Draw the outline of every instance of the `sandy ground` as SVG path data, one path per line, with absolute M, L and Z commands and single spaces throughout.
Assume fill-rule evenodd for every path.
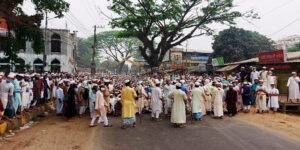
M 268 130 L 281 134 L 281 135 L 291 137 L 300 141 L 300 116 L 289 114 L 276 113 L 276 114 L 271 113 L 263 114 L 258 114 L 254 113 L 254 109 L 250 114 L 239 113 L 235 118 L 241 121 L 243 121 L 265 129 Z
M 41 120 L 36 124 L 32 126 L 28 129 L 18 132 L 16 132 L 16 136 L 10 137 L 0 141 L 1 150 L 4 146 L 5 150 L 44 150 L 48 149 L 57 150 L 63 150 L 76 149 L 80 150 L 91 149 L 91 145 L 89 143 L 94 135 L 94 129 L 90 129 L 88 126 L 88 121 L 89 123 L 88 117 L 75 119 L 73 122 L 67 122 L 60 117 L 55 116 L 51 116 Z
M 79 118 L 76 119 L 72 122 L 67 122 L 61 117 L 54 116 L 50 116 L 43 119 L 39 120 L 39 122 L 28 129 L 18 132 L 16 132 L 16 135 L 12 137 L 3 139 L 0 140 L 0 149 L 4 148 L 6 150 L 49 150 L 47 149 L 56 150 L 70 150 L 74 149 L 83 150 L 95 149 L 95 142 L 101 145 L 106 143 L 100 143 L 106 141 L 103 139 L 105 136 L 105 128 L 101 127 L 91 128 L 88 127 L 89 121 L 89 117 Z M 300 141 L 300 116 L 281 114 L 280 113 L 276 114 L 268 113 L 270 114 L 257 114 L 253 113 L 248 114 L 240 113 L 233 119 L 244 122 L 247 124 L 251 124 L 264 130 L 268 130 L 274 133 Z M 123 132 L 119 128 L 120 119 L 114 117 L 114 128 L 119 129 L 118 135 Z M 229 120 L 231 119 L 226 117 L 225 120 Z

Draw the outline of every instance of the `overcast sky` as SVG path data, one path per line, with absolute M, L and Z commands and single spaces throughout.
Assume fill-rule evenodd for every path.
M 248 30 L 257 31 L 265 35 L 274 40 L 277 40 L 284 37 L 291 35 L 300 34 L 300 0 L 235 0 L 235 4 L 237 5 L 236 9 L 243 12 L 253 9 L 258 12 L 261 19 L 257 20 L 252 20 L 250 24 L 248 21 L 242 19 L 238 19 L 236 27 L 243 28 Z M 71 30 L 69 31 L 77 30 L 80 37 L 85 37 L 89 36 L 93 34 L 93 26 L 96 25 L 106 27 L 97 29 L 99 33 L 100 31 L 110 30 L 109 25 L 108 26 L 109 20 L 104 15 L 100 13 L 100 9 L 106 15 L 110 16 L 113 14 L 106 8 L 110 3 L 106 0 L 65 0 L 70 3 L 70 10 L 63 19 L 50 19 L 48 27 L 51 28 L 67 28 Z M 203 51 L 212 50 L 211 43 L 213 42 L 212 37 L 203 36 L 189 40 L 188 45 L 190 49 L 200 50 Z M 31 13 L 34 7 L 30 4 L 30 0 L 27 0 L 24 4 L 24 8 L 27 12 Z M 217 32 L 229 27 L 218 25 L 214 26 L 214 28 Z M 49 18 L 53 17 L 56 15 L 50 14 Z

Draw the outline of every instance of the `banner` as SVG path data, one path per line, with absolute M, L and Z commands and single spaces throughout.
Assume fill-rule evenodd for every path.
M 281 63 L 286 61 L 286 54 L 285 50 L 275 50 L 273 51 L 267 52 L 263 52 L 259 53 L 259 63 Z
M 8 34 L 8 26 L 7 22 L 4 18 L 0 17 L 0 36 L 4 37 L 8 36 L 7 32 Z
M 213 58 L 212 61 L 212 65 L 215 66 L 220 66 L 224 65 L 224 61 L 223 57 L 216 57 L 218 58 Z

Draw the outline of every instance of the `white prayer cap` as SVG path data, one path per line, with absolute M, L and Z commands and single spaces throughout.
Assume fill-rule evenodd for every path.
M 296 72 L 292 72 L 293 75 L 298 74 Z
M 245 85 L 249 83 L 248 82 L 244 82 Z
M 228 84 L 229 87 L 233 87 L 233 84 Z
M 23 74 L 18 74 L 18 76 L 22 77 L 26 76 Z
M 0 72 L 0 76 L 4 76 L 4 73 L 2 72 Z
M 244 69 L 246 68 L 242 66 L 241 68 Z
M 270 70 L 274 70 L 274 68 L 270 68 Z
M 107 79 L 104 79 L 105 84 L 106 83 L 109 83 L 111 81 Z
M 63 84 L 64 81 L 62 80 L 61 79 L 58 83 L 58 85 Z
M 30 77 L 30 75 L 26 73 L 24 76 L 25 77 Z
M 125 80 L 125 84 L 129 83 L 131 81 L 129 80 Z
M 264 82 L 264 80 L 259 80 L 259 82 Z
M 215 85 L 221 85 L 221 83 L 220 82 L 216 82 Z
M 185 80 L 180 80 L 180 81 L 183 85 L 185 82 Z
M 143 82 L 144 81 L 139 81 L 138 84 L 142 84 Z
M 69 84 L 75 84 L 77 83 L 73 80 L 69 82 L 71 83 Z
M 70 80 L 68 79 L 63 79 L 63 82 L 70 82 Z
M 195 82 L 196 87 L 197 86 L 200 86 L 200 83 L 199 82 Z
M 177 87 L 181 87 L 181 83 L 177 83 L 176 86 Z
M 156 85 L 160 84 L 160 81 L 157 79 L 155 82 Z
M 266 67 L 264 66 L 261 68 L 266 69 Z
M 8 76 L 8 78 L 15 78 L 15 76 L 16 74 L 12 72 L 10 72 Z

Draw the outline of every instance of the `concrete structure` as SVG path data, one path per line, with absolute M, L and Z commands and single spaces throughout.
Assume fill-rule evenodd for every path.
M 76 33 L 72 33 L 68 30 L 62 29 L 47 29 L 46 34 L 45 51 L 47 56 L 46 63 L 45 71 L 58 72 L 63 72 L 74 73 L 76 65 L 76 52 L 78 41 Z M 24 50 L 20 50 L 18 56 L 20 59 L 15 64 L 16 71 L 20 71 L 19 67 L 21 63 L 26 66 L 28 70 L 31 70 L 35 72 L 40 72 L 43 67 L 43 54 L 35 54 L 31 46 L 31 42 L 26 42 L 26 46 Z M 4 54 L 0 51 L 0 59 L 1 71 L 7 71 L 7 69 L 11 67 L 13 63 L 6 59 Z
M 295 45 L 296 43 L 300 42 L 300 36 L 298 35 L 291 35 L 293 36 L 289 36 L 285 38 L 279 40 L 275 42 L 275 45 L 274 45 L 276 49 L 281 49 L 286 50 L 291 47 Z

